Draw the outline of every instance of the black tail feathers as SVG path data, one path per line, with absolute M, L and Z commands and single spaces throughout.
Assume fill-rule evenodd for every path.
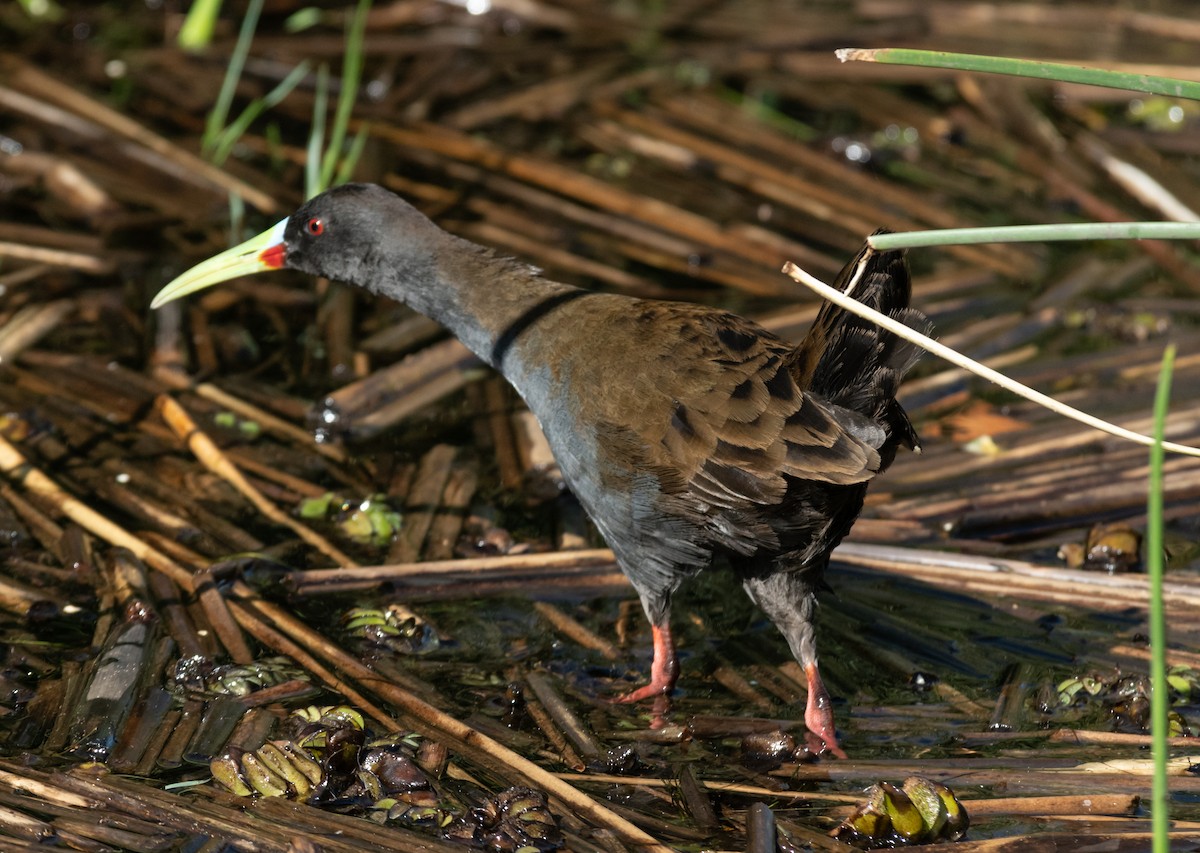
M 919 358 L 920 349 L 875 325 L 827 302 L 822 307 L 807 336 L 796 352 L 795 374 L 808 390 L 835 404 L 888 424 L 893 439 L 912 447 L 916 447 L 916 435 L 907 417 L 894 398 L 901 379 Z M 844 292 L 852 286 L 850 294 L 857 300 L 911 328 L 928 334 L 932 325 L 922 313 L 909 307 L 911 284 L 904 251 L 880 252 L 865 246 L 839 274 L 833 286 Z

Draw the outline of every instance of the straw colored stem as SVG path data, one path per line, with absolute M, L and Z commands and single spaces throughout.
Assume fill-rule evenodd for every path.
M 298 593 L 315 592 L 342 585 L 351 585 L 361 588 L 417 577 L 427 579 L 445 575 L 462 575 L 466 574 L 495 575 L 575 569 L 586 569 L 603 572 L 612 570 L 616 565 L 612 551 L 606 548 L 586 550 L 458 559 L 441 561 L 399 563 L 388 565 L 339 569 L 315 569 L 292 573 L 289 577 L 290 584 Z
M 534 602 L 534 610 L 559 632 L 581 646 L 598 652 L 609 660 L 616 660 L 621 656 L 616 647 L 610 642 L 601 637 L 553 605 L 547 602 Z
M 54 481 L 32 465 L 8 440 L 0 435 L 0 471 L 13 482 L 44 498 L 70 519 L 101 539 L 117 546 L 127 548 L 137 557 L 155 569 L 164 572 L 176 583 L 190 592 L 193 588 L 193 577 L 191 573 L 122 528 L 61 489 Z
M 357 566 L 356 562 L 338 549 L 326 539 L 280 510 L 246 479 L 238 469 L 207 435 L 201 432 L 193 420 L 177 402 L 168 396 L 160 395 L 158 405 L 164 419 L 180 439 L 184 441 L 192 452 L 208 469 L 231 485 L 252 503 L 262 514 L 275 523 L 288 527 L 306 542 L 319 550 L 340 566 Z
M 816 279 L 789 261 L 782 270 L 795 280 L 847 311 L 870 321 L 929 352 L 1050 410 L 1112 435 L 1143 445 L 1148 445 L 1153 442 L 1150 437 L 1118 426 L 1073 408 L 1017 382 L 998 372 L 962 355 L 892 319 L 874 311 L 856 300 Z M 1164 441 L 1164 449 L 1190 456 L 1200 457 L 1200 449 Z M 853 290 L 853 279 L 847 290 Z

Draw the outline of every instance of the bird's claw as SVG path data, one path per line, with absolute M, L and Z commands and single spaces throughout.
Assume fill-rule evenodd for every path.
M 848 754 L 837 745 L 836 737 L 831 734 L 825 736 L 809 729 L 805 735 L 806 746 L 810 754 L 817 756 L 829 755 L 839 759 L 848 759 Z

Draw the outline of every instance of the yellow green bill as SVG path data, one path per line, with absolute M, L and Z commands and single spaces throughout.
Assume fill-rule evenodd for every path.
M 284 232 L 288 220 L 284 219 L 268 230 L 193 267 L 170 282 L 154 297 L 150 307 L 155 309 L 183 296 L 236 277 L 281 268 L 285 263 Z

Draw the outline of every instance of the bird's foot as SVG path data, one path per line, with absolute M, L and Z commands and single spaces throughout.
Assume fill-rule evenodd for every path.
M 678 678 L 679 668 L 669 627 L 652 626 L 653 648 L 653 658 L 651 666 L 651 679 L 648 684 L 613 699 L 614 703 L 629 704 L 653 698 L 655 700 L 654 711 L 656 715 L 665 714 L 669 708 L 669 697 Z
M 811 729 L 805 733 L 805 741 L 806 747 L 810 754 L 814 756 L 830 755 L 835 758 L 848 759 L 848 754 L 837 745 L 836 737 L 832 733 L 822 736 Z
M 611 699 L 610 701 L 615 704 L 629 704 L 652 698 L 651 714 L 649 728 L 655 730 L 663 728 L 667 725 L 667 716 L 671 709 L 671 701 L 669 690 L 665 691 L 651 683 L 631 692 Z
M 805 723 L 807 728 L 806 741 L 809 751 L 816 755 L 827 753 L 837 758 L 844 759 L 849 757 L 839 746 L 836 737 L 830 697 L 821 679 L 815 663 L 806 665 L 805 670 L 808 682 L 808 695 L 805 713 Z

